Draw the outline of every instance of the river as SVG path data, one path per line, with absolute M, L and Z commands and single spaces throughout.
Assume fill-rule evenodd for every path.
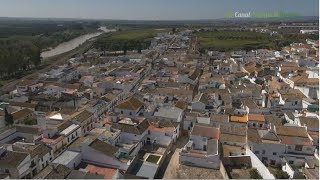
M 101 32 L 85 34 L 86 35 L 82 35 L 71 40 L 66 42 L 64 42 L 55 47 L 50 50 L 42 52 L 41 55 L 42 58 L 46 58 L 61 54 L 69 51 L 74 49 L 88 40 L 92 38 L 100 35 L 103 33 L 113 32 L 117 30 L 113 29 L 108 29 L 105 27 L 101 27 L 97 30 L 100 30 Z

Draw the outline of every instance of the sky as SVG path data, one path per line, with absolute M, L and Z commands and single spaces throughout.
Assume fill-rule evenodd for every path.
M 0 17 L 32 17 L 36 18 L 40 17 L 45 18 L 84 18 L 89 19 L 144 20 L 185 20 L 212 19 L 223 18 L 226 13 L 231 12 L 249 12 L 253 11 L 258 12 L 277 12 L 298 13 L 304 16 L 319 16 L 319 0 L 0 0 Z

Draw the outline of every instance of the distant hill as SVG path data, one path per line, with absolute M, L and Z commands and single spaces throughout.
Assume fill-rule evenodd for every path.
M 297 17 L 282 17 L 264 18 L 252 18 L 254 17 L 248 18 L 222 18 L 218 20 L 222 21 L 247 21 L 264 22 L 312 22 L 317 21 L 318 23 L 319 17 L 320 16 L 301 16 Z

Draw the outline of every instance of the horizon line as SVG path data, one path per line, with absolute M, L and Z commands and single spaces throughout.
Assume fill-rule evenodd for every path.
M 68 19 L 73 20 L 71 19 L 78 20 L 98 20 L 117 21 L 201 21 L 220 20 L 248 20 L 252 19 L 257 20 L 262 19 L 260 20 L 271 19 L 291 19 L 308 18 L 319 18 L 319 14 L 318 16 L 314 15 L 313 16 L 309 15 L 311 16 L 307 16 L 289 17 L 279 17 L 259 18 L 252 17 L 244 18 L 229 18 L 223 17 L 219 18 L 203 19 L 160 19 L 117 19 L 97 18 L 93 18 L 67 17 L 31 17 L 11 16 L 0 16 L 0 19 L 6 18 L 29 19 Z

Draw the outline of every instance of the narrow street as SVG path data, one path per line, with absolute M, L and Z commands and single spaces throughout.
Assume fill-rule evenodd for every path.
M 179 152 L 182 147 L 188 142 L 188 137 L 186 136 L 181 135 L 177 140 L 172 146 L 170 150 L 170 153 L 166 156 L 164 161 L 158 172 L 155 177 L 155 179 L 159 179 L 166 178 L 165 174 L 171 174 L 177 171 L 177 165 L 179 165 Z M 168 167 L 169 163 L 171 163 L 170 166 L 169 165 Z M 168 176 L 171 177 L 173 176 Z M 169 167 L 171 168 L 168 168 Z

